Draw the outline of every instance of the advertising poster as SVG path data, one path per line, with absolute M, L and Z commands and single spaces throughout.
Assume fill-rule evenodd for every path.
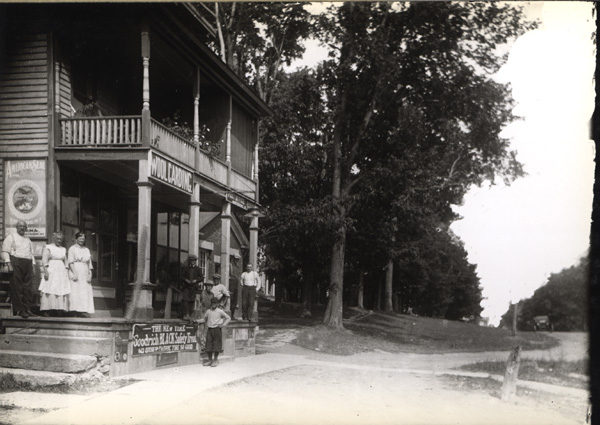
M 46 174 L 46 160 L 5 160 L 5 223 L 6 235 L 16 232 L 16 221 L 23 220 L 29 225 L 25 236 L 37 238 L 46 238 L 46 200 L 45 196 Z
M 196 337 L 197 327 L 196 323 L 187 324 L 133 324 L 133 346 L 132 355 L 135 356 L 151 354 L 168 353 L 183 351 L 197 351 L 197 341 Z

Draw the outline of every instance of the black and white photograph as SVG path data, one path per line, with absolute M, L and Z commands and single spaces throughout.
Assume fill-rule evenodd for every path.
M 590 345 L 600 307 L 600 208 L 593 212 L 596 141 L 600 140 L 600 117 L 595 110 L 598 5 L 586 1 L 218 2 L 13 2 L 0 0 L 0 424 L 19 425 L 368 425 L 581 425 L 593 423 Z

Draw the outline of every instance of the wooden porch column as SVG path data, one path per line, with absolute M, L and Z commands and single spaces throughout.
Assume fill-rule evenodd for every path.
M 200 195 L 200 183 L 194 180 L 192 198 L 190 204 L 189 240 L 189 254 L 199 255 L 199 231 Z M 200 92 L 200 72 L 197 67 L 194 82 L 193 123 L 193 142 L 195 149 L 194 169 L 198 172 L 200 163 L 199 152 L 199 137 L 200 131 L 199 114 Z
M 221 264 L 221 281 L 228 289 L 229 285 L 230 257 L 231 220 L 231 203 L 223 200 L 221 219 L 221 254 L 220 258 Z
M 251 220 L 249 230 L 250 235 L 249 248 L 249 261 L 252 266 L 253 270 L 258 273 L 257 255 L 258 239 L 258 228 L 259 214 L 258 209 L 255 208 L 250 211 L 251 216 Z M 254 320 L 258 321 L 258 309 L 257 311 L 258 298 L 256 298 L 253 307 L 253 311 L 252 315 Z M 263 290 L 266 288 L 262 288 Z
M 137 260 L 136 283 L 129 283 L 132 290 L 132 294 L 130 304 L 127 309 L 126 318 L 153 319 L 152 298 L 152 285 L 150 282 L 150 255 L 151 211 L 151 194 L 153 185 L 148 179 L 150 163 L 146 158 L 138 161 L 138 180 L 136 183 L 138 187 L 138 217 L 137 240 Z
M 231 141 L 232 119 L 232 98 L 230 94 L 229 99 L 228 116 L 228 120 L 226 128 L 226 162 L 228 170 L 227 175 L 227 185 L 230 190 L 231 187 L 231 175 L 232 171 L 231 156 Z
M 146 24 L 142 29 L 141 34 L 141 51 L 143 72 L 142 91 L 142 119 L 141 138 L 143 146 L 150 146 L 151 132 L 150 96 L 149 66 L 150 64 L 150 31 Z
M 193 139 L 195 150 L 195 159 L 194 163 L 195 165 L 194 169 L 199 172 L 200 159 L 199 144 L 200 140 L 199 139 L 200 131 L 199 114 L 200 92 L 200 71 L 197 67 L 194 82 L 194 91 L 193 120 Z
M 257 119 L 256 128 L 256 137 L 254 151 L 254 163 L 253 161 L 254 168 L 253 179 L 256 183 L 255 198 L 256 202 L 259 202 L 259 138 L 260 124 Z
M 189 231 L 189 254 L 199 255 L 199 227 L 200 215 L 199 217 L 200 209 L 200 186 L 198 182 L 193 182 L 193 192 L 190 204 L 190 208 Z

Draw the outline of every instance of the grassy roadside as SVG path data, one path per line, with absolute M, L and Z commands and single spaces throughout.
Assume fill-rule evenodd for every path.
M 331 354 L 348 355 L 364 351 L 381 350 L 391 352 L 432 353 L 492 351 L 504 351 L 518 344 L 527 350 L 552 348 L 558 344 L 557 340 L 545 334 L 530 332 L 523 332 L 512 338 L 509 330 L 487 327 L 461 322 L 392 313 L 372 312 L 355 309 L 344 309 L 344 330 L 333 330 L 320 325 L 322 319 L 324 306 L 314 307 L 309 318 L 298 317 L 302 309 L 300 304 L 284 303 L 280 309 L 275 309 L 273 302 L 261 300 L 259 314 L 261 328 L 267 330 L 271 329 L 294 328 L 298 330 L 294 343 L 304 348 Z
M 583 389 L 589 389 L 588 377 L 588 362 L 583 360 L 577 361 L 551 360 L 522 360 L 519 369 L 519 379 L 540 382 L 550 384 L 566 386 Z M 463 366 L 458 369 L 479 372 L 485 372 L 490 374 L 503 375 L 506 367 L 505 362 L 482 362 Z

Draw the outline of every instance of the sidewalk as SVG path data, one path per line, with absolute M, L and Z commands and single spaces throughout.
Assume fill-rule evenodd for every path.
M 417 379 L 430 380 L 445 374 L 499 379 L 503 378 L 487 374 L 449 370 L 427 355 L 419 361 L 412 355 L 396 355 L 396 363 L 373 361 L 375 356 L 385 358 L 389 361 L 388 353 L 372 353 L 371 361 L 365 362 L 366 358 L 362 356 L 349 361 L 352 356 L 344 357 L 321 355 L 320 359 L 308 353 L 280 354 L 270 353 L 227 361 L 214 368 L 197 365 L 151 371 L 122 377 L 141 381 L 108 393 L 99 394 L 76 400 L 66 407 L 39 416 L 22 423 L 32 425 L 46 425 L 139 424 L 156 423 L 158 419 L 189 412 L 191 405 L 195 408 L 209 397 L 207 393 L 201 394 L 207 390 L 272 372 L 302 366 L 306 367 L 346 369 L 349 376 L 361 373 L 386 373 L 402 374 L 409 380 Z M 521 387 L 583 398 L 587 396 L 587 391 L 527 381 L 518 381 Z M 300 389 L 297 398 L 302 401 Z M 453 364 L 455 360 L 452 354 L 450 363 Z M 232 406 L 237 405 L 232 398 Z M 260 392 L 260 386 L 255 391 Z
M 108 393 L 100 394 L 79 401 L 61 409 L 56 410 L 23 423 L 26 424 L 50 425 L 135 424 L 144 424 L 157 414 L 190 399 L 198 397 L 203 391 L 254 376 L 307 363 L 301 356 L 266 354 L 252 357 L 241 358 L 221 363 L 217 368 L 195 365 L 157 370 L 121 377 L 140 381 Z

